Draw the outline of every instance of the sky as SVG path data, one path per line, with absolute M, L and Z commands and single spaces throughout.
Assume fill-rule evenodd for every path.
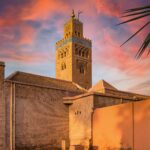
M 80 11 L 84 12 L 80 15 L 80 19 L 84 24 L 84 36 L 92 40 L 93 80 L 93 84 L 103 79 L 117 87 L 118 89 L 125 90 L 135 89 L 135 87 L 141 87 L 142 84 L 142 91 L 145 86 L 150 88 L 150 56 L 143 55 L 142 59 L 136 60 L 135 57 L 136 53 L 146 35 L 149 31 L 149 26 L 142 31 L 139 35 L 120 48 L 120 45 L 125 41 L 135 32 L 146 23 L 147 19 L 142 19 L 138 21 L 118 26 L 116 25 L 126 19 L 120 17 L 125 10 L 149 4 L 147 0 L 89 0 L 22 0 L 0 0 L 0 61 L 4 61 L 6 64 L 6 77 L 15 71 L 20 71 L 43 75 L 46 76 L 55 77 L 55 43 L 59 40 L 63 38 L 63 26 L 70 17 L 73 8 L 76 14 Z

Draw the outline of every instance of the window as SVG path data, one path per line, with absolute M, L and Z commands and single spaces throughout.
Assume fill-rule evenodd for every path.
M 79 68 L 80 73 L 83 74 L 85 73 L 84 65 L 82 63 Z
M 88 50 L 86 53 L 86 58 L 88 58 L 89 57 Z
M 81 56 L 81 50 L 79 50 L 79 56 Z
M 75 35 L 77 35 L 77 32 L 75 30 Z
M 83 50 L 82 55 L 83 58 L 85 54 Z
M 76 47 L 75 52 L 75 54 L 78 55 L 78 49 Z
M 81 115 L 81 111 L 77 111 L 79 110 L 75 111 L 75 115 Z
M 78 31 L 78 35 L 80 38 L 80 33 Z
M 61 68 L 61 70 L 65 70 L 66 68 L 66 64 L 64 63 L 62 63 Z
M 64 62 L 64 69 L 66 69 L 66 64 Z
M 66 35 L 66 38 L 68 38 L 68 32 Z
M 66 57 L 66 52 L 64 52 L 64 57 Z
M 63 58 L 63 53 L 61 53 L 61 58 Z

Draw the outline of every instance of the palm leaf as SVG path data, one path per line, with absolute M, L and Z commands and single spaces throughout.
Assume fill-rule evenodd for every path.
M 130 38 L 126 40 L 121 46 L 128 42 L 130 40 L 135 36 L 141 31 L 148 25 L 150 24 L 150 21 L 148 22 L 143 26 L 136 32 L 130 37 L 128 37 Z
M 134 17 L 118 24 L 119 25 L 127 23 L 138 20 L 139 19 L 150 16 L 150 5 L 146 6 L 145 6 L 137 8 L 129 9 L 124 12 L 125 15 L 121 17 L 130 17 L 134 16 Z M 140 58 L 142 55 L 146 50 L 150 43 L 150 34 L 149 32 L 143 43 L 138 51 L 136 55 L 136 58 Z M 150 21 L 149 21 L 143 26 L 128 39 L 124 42 L 121 46 L 128 42 L 130 40 L 140 32 L 147 26 L 150 24 Z M 148 56 L 150 53 L 150 48 L 148 51 Z
M 149 46 L 150 42 L 150 33 L 148 33 L 148 34 L 144 41 L 142 45 L 138 51 L 136 55 L 136 58 L 140 58 L 141 56 L 145 51 L 148 46 Z M 150 52 L 150 48 L 148 51 L 148 56 Z
M 147 11 L 144 11 L 133 13 L 127 15 L 121 16 L 123 17 L 127 17 L 137 15 L 141 14 L 150 13 L 150 10 L 145 10 Z
M 143 10 L 144 8 L 144 10 L 149 9 L 150 9 L 150 5 L 148 5 L 146 6 L 141 7 L 130 9 L 126 10 L 125 13 L 127 13 L 135 11 Z
M 119 25 L 133 21 L 138 20 L 136 19 L 140 19 L 150 15 L 150 13 L 149 13 L 142 15 L 128 20 L 120 23 L 117 25 Z

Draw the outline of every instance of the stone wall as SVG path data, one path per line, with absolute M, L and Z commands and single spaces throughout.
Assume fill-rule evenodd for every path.
M 40 150 L 57 149 L 61 149 L 61 144 L 62 140 L 66 141 L 67 148 L 69 144 L 69 111 L 68 106 L 64 105 L 62 98 L 65 96 L 72 96 L 78 94 L 75 93 L 47 88 L 41 88 L 41 87 L 22 84 L 10 84 L 8 81 L 6 84 L 6 90 L 7 112 L 7 140 L 8 150 L 12 147 L 18 150 L 26 149 L 28 150 L 32 150 L 36 149 Z M 12 90 L 10 89 L 12 85 Z M 11 115 L 11 111 L 13 112 Z M 12 97 L 11 95 L 12 92 Z
M 79 146 L 77 145 L 84 146 L 86 150 L 87 149 L 88 149 L 91 137 L 91 119 L 93 108 L 93 96 L 87 96 L 89 97 L 84 97 L 73 101 L 73 103 L 69 108 L 69 135 L 71 148 L 74 148 L 74 146 Z
M 12 148 L 12 139 L 11 142 L 10 143 L 10 138 L 11 140 L 12 138 L 12 124 L 10 124 L 10 119 L 13 119 L 9 117 L 11 116 L 12 118 L 12 114 L 10 110 L 11 110 L 10 107 L 11 107 L 10 102 L 12 102 L 12 84 L 8 82 L 5 82 L 5 88 L 4 86 L 5 90 L 5 100 L 6 114 L 6 130 L 5 128 L 6 134 L 6 142 L 5 140 L 6 144 L 6 150 L 11 150 Z M 10 128 L 11 126 L 11 130 Z M 10 137 L 11 135 L 11 138 Z
M 5 147 L 4 143 L 5 139 L 5 108 L 4 93 L 4 70 L 5 72 L 4 67 L 5 67 L 3 62 L 0 62 L 0 150 L 5 150 L 4 145 Z

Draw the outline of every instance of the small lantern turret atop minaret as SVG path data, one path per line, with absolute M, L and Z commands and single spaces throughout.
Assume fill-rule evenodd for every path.
M 73 9 L 72 11 L 72 15 L 70 16 L 74 19 L 75 18 L 75 14 Z
M 71 36 L 80 37 L 84 38 L 83 37 L 83 26 L 82 22 L 81 22 L 77 19 L 75 15 L 74 10 L 72 10 L 72 14 L 70 19 L 64 26 L 64 38 L 67 38 Z
M 64 24 L 64 38 L 56 43 L 56 78 L 70 81 L 74 82 L 87 89 L 91 87 L 92 83 L 92 61 L 91 40 L 84 38 L 83 33 L 83 23 L 79 21 L 74 12 L 74 10 L 72 10 L 72 13 L 70 18 L 67 23 Z

